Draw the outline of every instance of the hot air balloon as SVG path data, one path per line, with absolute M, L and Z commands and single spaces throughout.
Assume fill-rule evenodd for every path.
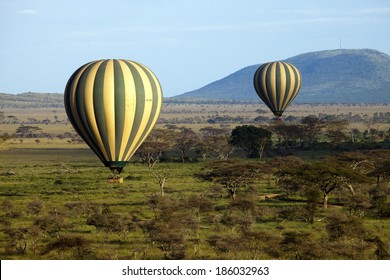
M 297 68 L 292 64 L 285 62 L 273 62 L 269 63 L 265 63 L 258 68 L 254 76 L 254 86 L 258 95 L 269 108 L 277 118 L 280 118 L 284 111 L 297 95 L 301 87 L 301 76 Z
M 160 84 L 155 75 L 145 66 L 134 61 L 118 59 L 92 61 L 82 66 L 74 72 L 67 83 L 64 94 L 65 110 L 72 125 L 77 132 L 100 159 L 106 167 L 109 167 L 114 174 L 120 174 L 127 163 L 135 152 L 151 131 L 159 116 L 162 105 L 162 92 Z

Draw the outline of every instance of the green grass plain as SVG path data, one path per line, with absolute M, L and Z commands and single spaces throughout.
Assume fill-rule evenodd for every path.
M 238 190 L 237 199 L 250 207 L 234 205 L 224 189 L 218 188 L 215 183 L 201 181 L 194 176 L 206 164 L 199 159 L 189 163 L 171 162 L 160 162 L 155 167 L 155 172 L 167 172 L 164 200 L 160 198 L 158 182 L 145 165 L 136 158 L 123 171 L 124 184 L 107 183 L 111 174 L 85 144 L 70 143 L 65 139 L 41 138 L 38 144 L 34 138 L 24 138 L 23 142 L 13 138 L 0 146 L 0 259 L 162 259 L 166 258 L 211 259 L 376 259 L 379 245 L 373 241 L 378 236 L 388 251 L 390 242 L 390 219 L 367 216 L 360 220 L 365 228 L 364 236 L 347 235 L 337 240 L 330 241 L 326 228 L 330 215 L 335 213 L 346 214 L 346 210 L 337 198 L 346 196 L 343 192 L 332 194 L 328 210 L 319 209 L 314 223 L 309 223 L 300 218 L 282 218 L 281 211 L 288 212 L 306 204 L 304 198 L 297 196 L 286 196 L 275 185 L 275 179 L 272 175 Z M 192 105 L 166 105 L 161 117 L 167 119 L 180 119 L 218 115 L 245 115 L 249 119 L 256 117 L 258 105 L 243 104 L 235 105 Z M 377 112 L 389 112 L 389 105 L 363 106 L 320 106 L 300 105 L 291 107 L 285 115 L 301 116 L 323 112 L 329 114 L 346 113 L 371 115 Z M 4 109 L 5 115 L 14 115 L 21 121 L 27 121 L 30 116 L 40 120 L 46 119 L 64 121 L 67 116 L 59 109 L 16 110 Z M 45 133 L 58 134 L 72 131 L 71 125 L 64 123 L 37 124 Z M 390 129 L 390 124 L 359 123 L 353 124 L 363 130 L 374 127 L 385 130 Z M 21 124 L 0 124 L 0 133 L 13 133 Z M 181 124 L 197 130 L 211 124 L 205 123 Z M 92 225 L 91 219 L 97 217 L 109 219 L 99 226 Z M 307 158 L 321 157 L 320 153 L 308 152 Z M 229 124 L 227 128 L 234 128 L 235 124 Z M 271 198 L 265 196 L 282 194 Z

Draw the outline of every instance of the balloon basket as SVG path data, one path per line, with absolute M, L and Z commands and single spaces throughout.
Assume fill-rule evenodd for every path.
M 281 117 L 280 116 L 276 116 L 276 117 L 272 119 L 272 123 L 278 125 L 279 124 L 283 124 L 283 121 Z
M 123 177 L 117 176 L 119 175 L 115 175 L 113 176 L 108 178 L 107 181 L 109 183 L 123 183 Z

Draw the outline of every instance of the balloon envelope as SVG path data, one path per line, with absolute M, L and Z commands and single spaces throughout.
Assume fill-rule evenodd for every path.
M 285 62 L 273 62 L 269 63 L 265 63 L 258 68 L 254 76 L 254 86 L 258 95 L 274 114 L 275 116 L 280 117 L 289 105 L 297 95 L 301 87 L 301 75 L 297 68 L 292 64 Z
M 128 161 L 150 132 L 158 119 L 162 105 L 162 92 L 160 84 L 157 78 L 148 68 L 141 64 L 130 60 L 110 60 L 94 61 L 81 66 L 70 78 L 66 86 L 64 96 L 65 109 L 69 119 L 74 128 L 105 165 L 115 172 L 120 173 Z

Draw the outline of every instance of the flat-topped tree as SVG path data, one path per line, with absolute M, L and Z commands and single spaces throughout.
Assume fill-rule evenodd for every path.
M 328 201 L 330 193 L 337 189 L 344 188 L 349 189 L 354 195 L 354 185 L 367 183 L 369 180 L 367 176 L 352 168 L 350 165 L 336 161 L 332 159 L 326 159 L 321 161 L 297 166 L 293 166 L 289 168 L 281 170 L 277 175 L 278 177 L 278 185 L 284 188 L 291 188 L 291 185 L 295 185 L 299 189 L 319 189 L 323 195 L 323 207 L 328 209 Z
M 219 161 L 211 162 L 203 167 L 203 172 L 196 175 L 198 177 L 204 180 L 213 182 L 218 183 L 225 187 L 229 194 L 232 199 L 235 199 L 237 190 L 249 184 L 254 182 L 263 176 L 266 171 L 265 168 L 265 164 L 258 162 L 252 162 L 228 160 L 226 161 Z

